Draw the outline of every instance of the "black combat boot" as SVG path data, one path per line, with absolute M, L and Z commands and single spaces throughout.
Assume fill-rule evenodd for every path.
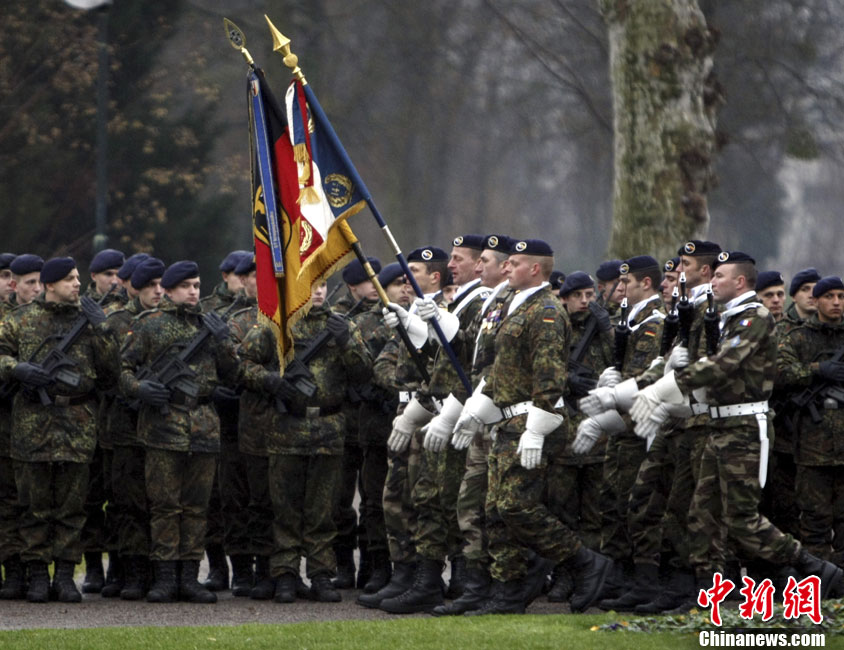
M 552 576 L 552 585 L 547 594 L 547 601 L 558 603 L 567 602 L 574 590 L 574 583 L 571 574 L 563 564 L 559 564 L 554 568 Z
M 353 589 L 355 586 L 355 569 L 353 549 L 345 546 L 339 546 L 334 549 L 337 562 L 337 576 L 333 581 L 333 585 L 335 589 Z
M 460 555 L 451 559 L 451 572 L 448 587 L 445 596 L 448 599 L 456 599 L 460 597 L 465 589 L 466 575 L 466 560 L 464 556 Z
M 636 606 L 648 603 L 660 594 L 659 575 L 659 566 L 650 564 L 634 564 L 634 582 L 631 588 L 619 597 L 614 599 L 602 599 L 598 605 L 601 609 L 625 612 L 633 611 Z
M 819 577 L 821 581 L 821 598 L 826 599 L 831 589 L 841 580 L 844 575 L 844 571 L 833 563 L 822 559 L 811 554 L 803 547 L 801 547 L 796 558 L 792 563 L 795 568 L 805 577 L 813 575 Z
M 152 564 L 155 576 L 154 582 L 148 592 L 146 598 L 147 602 L 156 603 L 172 603 L 177 601 L 179 594 L 179 587 L 176 574 L 177 570 L 177 561 L 153 561 Z
M 254 585 L 250 591 L 249 596 L 251 599 L 262 600 L 267 600 L 272 599 L 277 591 L 276 580 L 270 576 L 269 556 L 256 556 L 255 561 L 255 568 Z M 291 601 L 278 601 L 281 602 L 293 602 Z
M 275 589 L 273 598 L 274 602 L 281 603 L 291 603 L 295 602 L 297 597 L 296 576 L 291 573 L 285 573 L 274 580 L 275 585 Z
M 21 560 L 19 555 L 13 555 L 3 563 L 5 570 L 5 578 L 0 594 L 0 600 L 19 600 L 26 597 L 26 590 L 25 567 Z
M 253 555 L 231 555 L 232 575 L 231 585 L 232 595 L 236 597 L 250 597 L 251 591 L 255 582 L 255 576 L 253 568 Z
M 410 562 L 395 562 L 391 579 L 384 587 L 375 593 L 363 594 L 359 596 L 357 602 L 365 607 L 374 608 L 378 608 L 383 600 L 395 597 L 403 593 L 412 586 L 416 567 L 416 563 Z
M 130 601 L 139 600 L 145 597 L 147 590 L 149 575 L 148 577 L 149 562 L 147 556 L 133 556 L 135 555 L 121 558 L 124 574 L 124 585 L 120 592 L 120 599 Z
M 181 562 L 181 573 L 179 583 L 179 596 L 181 600 L 193 603 L 206 604 L 217 603 L 217 598 L 216 594 L 208 589 L 205 585 L 198 582 L 199 560 L 185 560 Z M 225 577 L 227 582 L 228 576 Z
M 82 593 L 100 593 L 104 585 L 105 580 L 102 560 L 102 553 L 96 552 L 85 552 L 84 556 L 86 568 L 86 574 L 83 582 L 82 589 Z
M 394 597 L 383 599 L 378 607 L 382 610 L 394 614 L 404 614 L 420 612 L 428 612 L 443 603 L 442 563 L 436 560 L 422 559 L 417 566 L 412 586 L 404 592 Z
M 359 565 L 355 585 L 357 589 L 362 590 L 371 577 L 374 568 L 372 554 L 368 549 L 367 541 L 363 540 L 359 542 Z
M 208 559 L 209 570 L 203 586 L 210 591 L 223 591 L 229 589 L 229 569 L 227 559 L 222 545 L 218 544 L 212 544 L 206 547 L 206 555 Z
M 522 597 L 525 607 L 529 606 L 536 598 L 540 596 L 543 592 L 548 574 L 553 570 L 553 564 L 549 561 L 534 553 L 532 553 L 528 563 L 525 576 L 521 579 L 522 587 Z
M 524 598 L 524 585 L 523 580 L 513 580 L 505 582 L 493 581 L 491 588 L 491 597 L 485 601 L 479 608 L 465 612 L 464 616 L 479 616 L 495 614 L 524 614 L 526 610 Z
M 81 602 L 82 596 L 75 584 L 73 577 L 76 564 L 72 561 L 62 560 L 56 560 L 52 588 L 53 595 L 57 601 L 65 603 L 76 603 Z
M 48 602 L 50 593 L 50 580 L 47 563 L 42 561 L 29 561 L 27 565 L 29 576 L 29 583 L 26 598 L 29 602 L 36 603 L 44 603 Z
M 330 578 L 327 574 L 321 574 L 311 578 L 311 585 L 309 599 L 318 602 L 339 602 L 342 600 L 341 595 Z
M 575 585 L 575 589 L 570 601 L 571 612 L 583 612 L 600 596 L 607 576 L 613 565 L 613 561 L 607 557 L 581 546 L 573 556 L 565 561 L 566 568 L 571 572 Z
M 437 616 L 461 615 L 466 612 L 478 609 L 491 597 L 491 580 L 487 567 L 471 567 L 466 568 L 466 576 L 462 595 L 450 603 L 437 606 L 432 611 L 432 615 Z
M 109 552 L 108 566 L 105 578 L 105 583 L 100 593 L 103 598 L 115 598 L 119 597 L 123 587 L 125 578 L 123 564 L 117 552 Z
M 388 584 L 392 574 L 392 567 L 389 556 L 388 551 L 375 551 L 370 553 L 370 563 L 372 567 L 371 575 L 369 579 L 363 587 L 364 594 L 374 594 Z

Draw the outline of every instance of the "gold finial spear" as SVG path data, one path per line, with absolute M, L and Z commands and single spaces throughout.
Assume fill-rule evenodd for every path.
M 271 21 L 266 14 L 264 16 L 269 26 L 273 39 L 273 51 L 282 53 L 285 66 L 290 68 L 294 76 L 301 81 L 303 85 L 308 84 L 301 69 L 298 65 L 298 57 L 291 52 L 290 45 L 291 41 L 278 30 Z
M 226 18 L 223 18 L 224 26 L 228 40 L 229 40 L 233 48 L 241 52 L 249 66 L 254 68 L 254 61 L 245 46 L 246 44 L 246 39 L 243 33 L 233 22 Z

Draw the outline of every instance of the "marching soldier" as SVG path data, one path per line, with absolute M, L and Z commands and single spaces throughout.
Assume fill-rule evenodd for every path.
M 777 323 L 784 318 L 785 290 L 784 280 L 781 273 L 777 271 L 763 271 L 759 273 L 755 290 L 761 302 L 769 311 Z
M 131 277 L 134 271 L 140 263 L 151 256 L 146 253 L 137 253 L 132 255 L 127 259 L 117 272 L 117 277 L 121 284 L 122 291 L 125 295 L 126 300 L 130 301 L 136 297 L 138 293 L 131 284 Z
M 816 311 L 817 307 L 813 292 L 814 285 L 822 278 L 816 268 L 810 267 L 799 271 L 794 275 L 789 286 L 789 295 L 793 301 L 786 311 L 784 319 L 785 325 L 779 325 L 780 332 L 784 334 L 792 327 L 810 318 Z
M 30 303 L 44 290 L 40 279 L 40 275 L 44 262 L 42 258 L 33 254 L 23 254 L 18 256 L 9 264 L 14 286 L 14 294 L 10 302 L 16 306 Z

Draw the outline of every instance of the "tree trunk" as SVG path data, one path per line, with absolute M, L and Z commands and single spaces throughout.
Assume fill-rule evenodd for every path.
M 654 254 L 661 260 L 674 255 L 678 246 L 688 239 L 705 237 L 709 223 L 706 193 L 714 182 L 711 160 L 715 147 L 715 114 L 722 101 L 720 89 L 712 71 L 712 54 L 718 35 L 709 29 L 696 0 L 600 0 L 602 12 L 609 28 L 610 62 L 614 109 L 614 173 L 613 222 L 609 254 L 614 257 L 626 258 L 638 254 Z

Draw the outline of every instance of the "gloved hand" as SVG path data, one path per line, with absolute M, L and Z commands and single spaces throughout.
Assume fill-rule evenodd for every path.
M 34 387 L 42 387 L 48 385 L 53 381 L 40 364 L 29 362 L 19 362 L 14 368 L 12 372 L 13 377 L 22 383 Z
M 440 316 L 440 312 L 439 308 L 431 298 L 416 298 L 414 302 L 417 308 L 416 313 L 426 323 L 432 320 L 439 320 Z
M 101 306 L 91 298 L 87 296 L 83 296 L 80 300 L 80 307 L 82 311 L 91 324 L 96 325 L 103 323 L 106 319 L 106 316 Z
M 417 316 L 413 315 L 396 303 L 390 302 L 388 306 L 382 308 L 385 325 L 392 329 L 396 329 L 400 323 L 407 332 L 411 341 L 417 348 L 421 348 L 428 339 L 428 329 L 425 323 Z
M 601 305 L 596 301 L 593 300 L 587 304 L 590 312 L 596 318 L 599 331 L 606 332 L 612 328 L 609 312 Z
M 623 419 L 617 411 L 610 410 L 593 417 L 588 418 L 582 421 L 578 427 L 577 433 L 572 445 L 572 449 L 574 453 L 580 455 L 588 453 L 594 446 L 602 434 L 612 435 L 626 430 L 626 425 Z
M 426 424 L 434 417 L 434 413 L 430 412 L 421 405 L 416 398 L 413 398 L 407 406 L 402 414 L 396 417 L 393 421 L 392 430 L 387 442 L 388 448 L 395 453 L 402 453 L 407 447 L 413 434 L 417 429 Z
M 331 313 L 329 316 L 326 323 L 326 328 L 332 335 L 339 346 L 344 346 L 350 338 L 349 322 L 340 315 Z
M 567 377 L 567 383 L 571 394 L 576 397 L 584 397 L 590 391 L 596 388 L 597 380 L 591 376 L 574 372 L 570 372 Z
M 494 404 L 491 398 L 483 394 L 483 389 L 486 384 L 486 380 L 482 379 L 471 395 L 467 400 L 459 417 L 453 429 L 453 433 L 457 433 L 460 429 L 469 428 L 475 431 L 480 430 L 484 424 L 494 424 L 502 419 L 501 411 Z
M 298 392 L 293 384 L 285 377 L 276 372 L 268 372 L 264 375 L 263 382 L 263 387 L 265 391 L 271 395 L 279 397 L 286 401 L 290 401 L 296 396 Z
M 637 436 L 647 439 L 652 439 L 658 433 L 660 429 L 669 418 L 669 414 L 668 407 L 664 404 L 659 404 L 650 414 L 645 420 L 636 423 L 634 427 L 634 431 Z
M 585 414 L 591 417 L 608 410 L 615 408 L 616 402 L 613 388 L 606 386 L 602 386 L 589 391 L 587 396 L 579 400 L 578 405 L 579 410 Z
M 239 399 L 239 395 L 237 391 L 226 386 L 218 385 L 212 390 L 212 398 L 215 403 L 228 403 L 237 402 Z
M 826 361 L 819 362 L 818 375 L 825 379 L 836 382 L 844 382 L 844 362 Z
M 452 445 L 456 450 L 460 450 L 468 448 L 475 436 L 482 430 L 485 425 L 480 421 L 475 419 L 470 416 L 461 426 L 456 425 L 453 432 Z
M 688 348 L 681 346 L 675 346 L 672 350 L 666 363 L 664 370 L 664 374 L 667 374 L 673 370 L 687 366 L 689 363 L 689 355 Z
M 463 409 L 463 404 L 451 394 L 450 394 L 443 403 L 440 413 L 433 418 L 422 430 L 425 434 L 423 441 L 423 447 L 427 450 L 433 452 L 439 452 L 447 445 L 452 435 L 452 431 Z
M 164 384 L 150 380 L 143 380 L 139 382 L 138 397 L 144 403 L 156 407 L 161 407 L 167 405 L 170 397 L 170 392 Z
M 607 386 L 612 387 L 621 382 L 621 373 L 612 366 L 605 369 L 600 375 L 597 383 L 597 387 L 602 387 Z
M 525 469 L 532 470 L 540 465 L 544 440 L 544 435 L 527 430 L 520 436 L 517 452 L 520 456 L 520 463 Z
M 217 341 L 223 341 L 227 339 L 229 334 L 229 330 L 228 326 L 221 316 L 215 312 L 209 312 L 203 315 L 203 323 Z
M 636 424 L 644 423 L 660 404 L 672 405 L 688 404 L 688 398 L 678 389 L 673 370 L 653 384 L 639 391 L 634 400 L 633 405 L 630 410 L 630 414 Z

